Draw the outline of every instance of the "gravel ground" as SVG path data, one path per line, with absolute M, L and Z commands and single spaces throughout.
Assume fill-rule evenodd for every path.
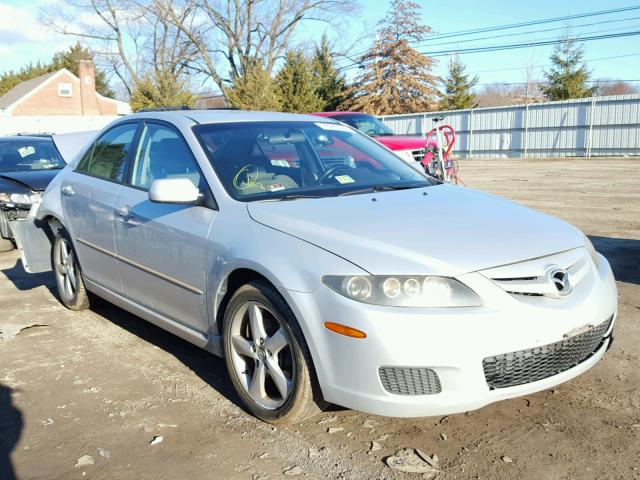
M 562 218 L 584 230 L 613 265 L 618 281 L 620 304 L 615 345 L 598 365 L 577 379 L 548 391 L 498 403 L 466 414 L 416 419 L 391 419 L 335 408 L 301 425 L 276 429 L 243 413 L 227 380 L 223 361 L 107 303 L 78 314 L 64 309 L 56 299 L 50 274 L 26 275 L 15 252 L 0 254 L 0 470 L 1 480 L 18 479 L 267 479 L 282 478 L 405 479 L 416 478 L 477 479 L 640 479 L 640 163 L 636 160 L 573 159 L 569 160 L 475 160 L 462 163 L 461 175 L 466 185 L 495 193 Z M 415 449 L 437 468 L 421 474 L 398 472 L 387 467 L 384 459 L 404 448 Z M 6 326 L 31 325 L 11 338 L 17 329 Z M 411 457 L 426 465 L 413 451 Z

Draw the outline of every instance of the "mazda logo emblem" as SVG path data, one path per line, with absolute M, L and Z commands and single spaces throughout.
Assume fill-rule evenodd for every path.
M 567 295 L 571 292 L 572 288 L 569 279 L 569 274 L 566 270 L 559 268 L 555 267 L 550 269 L 548 273 L 548 279 L 555 288 L 559 296 L 563 296 Z

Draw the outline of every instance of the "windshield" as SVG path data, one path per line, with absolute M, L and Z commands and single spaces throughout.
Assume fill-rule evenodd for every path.
M 0 172 L 10 172 L 30 170 L 38 170 L 61 169 L 66 165 L 56 148 L 52 140 L 48 139 L 40 139 L 34 140 L 22 139 L 0 140 Z
M 345 123 L 370 136 L 390 136 L 395 134 L 391 129 L 378 119 L 370 115 L 362 114 L 356 115 L 350 114 L 348 115 L 332 115 L 331 118 Z
M 372 191 L 432 186 L 436 182 L 418 172 L 376 142 L 343 124 L 320 122 L 262 122 L 201 125 L 194 127 L 194 131 L 226 189 L 234 198 L 244 201 L 333 196 L 350 193 L 354 194 Z

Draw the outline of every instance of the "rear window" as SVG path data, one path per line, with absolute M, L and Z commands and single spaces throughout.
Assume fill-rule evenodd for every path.
M 48 139 L 26 140 L 28 139 L 12 139 L 10 140 L 0 141 L 0 172 L 9 172 L 31 170 L 40 170 L 61 169 L 66 165 L 56 148 L 52 140 Z

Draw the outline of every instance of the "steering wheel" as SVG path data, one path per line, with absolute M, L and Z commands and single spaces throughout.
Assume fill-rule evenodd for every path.
M 339 165 L 334 167 L 330 168 L 325 172 L 321 176 L 317 181 L 317 184 L 322 184 L 326 182 L 328 180 L 335 177 L 336 173 L 340 171 L 346 171 L 351 169 L 352 168 L 346 165 Z

